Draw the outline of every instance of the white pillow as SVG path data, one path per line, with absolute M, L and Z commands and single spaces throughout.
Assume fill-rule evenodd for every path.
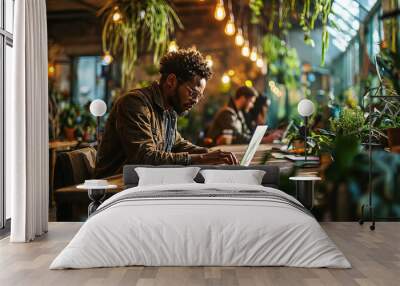
M 202 170 L 200 172 L 204 178 L 206 183 L 231 183 L 240 184 L 261 185 L 265 172 L 266 171 L 258 170 L 221 170 L 208 169 Z
M 138 167 L 134 169 L 138 175 L 139 179 L 138 186 L 155 185 L 174 184 L 195 183 L 194 179 L 201 168 L 197 167 L 193 167 L 171 168 L 154 168 Z

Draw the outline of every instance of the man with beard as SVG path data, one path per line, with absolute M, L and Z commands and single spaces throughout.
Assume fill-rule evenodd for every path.
M 245 144 L 250 142 L 252 135 L 252 133 L 246 123 L 245 116 L 253 107 L 258 95 L 257 91 L 254 88 L 243 86 L 238 88 L 234 97 L 230 99 L 227 105 L 223 107 L 217 112 L 209 129 L 207 135 L 207 137 L 212 139 L 214 145 L 235 144 Z M 231 132 L 228 137 L 233 139 L 227 140 L 227 134 L 223 134 L 227 131 Z
M 113 106 L 106 124 L 105 131 L 98 152 L 95 173 L 95 177 L 99 178 L 121 173 L 124 164 L 147 164 L 152 165 L 175 164 L 179 165 L 202 164 L 238 164 L 237 158 L 230 152 L 215 151 L 209 152 L 207 148 L 197 146 L 183 139 L 177 129 L 177 116 L 187 112 L 202 98 L 206 83 L 212 73 L 205 59 L 198 51 L 191 49 L 182 49 L 175 52 L 170 52 L 163 57 L 160 62 L 160 71 L 161 77 L 159 82 L 155 82 L 150 86 L 145 88 L 132 90 L 118 99 Z

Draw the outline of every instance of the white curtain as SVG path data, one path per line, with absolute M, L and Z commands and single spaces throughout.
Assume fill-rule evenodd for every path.
M 6 179 L 6 187 L 11 188 L 11 233 L 10 242 L 26 242 L 30 241 L 46 232 L 48 228 L 48 194 L 49 190 L 48 169 L 48 89 L 47 72 L 48 68 L 47 43 L 46 0 L 16 0 L 15 4 L 14 33 L 14 51 L 13 93 L 11 97 L 6 98 L 6 164 L 7 168 Z

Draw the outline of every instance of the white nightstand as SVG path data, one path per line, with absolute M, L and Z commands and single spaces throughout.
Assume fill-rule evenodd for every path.
M 100 206 L 104 199 L 106 194 L 106 189 L 113 189 L 119 187 L 116 185 L 107 185 L 101 186 L 87 185 L 83 184 L 76 187 L 79 189 L 86 189 L 88 192 L 88 197 L 90 198 L 91 202 L 88 207 L 88 217 Z

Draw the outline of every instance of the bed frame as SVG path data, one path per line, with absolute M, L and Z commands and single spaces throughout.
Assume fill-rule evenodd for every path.
M 264 165 L 250 166 L 246 167 L 244 166 L 222 165 L 190 165 L 204 169 L 230 170 L 247 170 L 251 169 L 262 170 L 266 172 L 263 178 L 262 183 L 263 186 L 276 188 L 279 189 L 280 170 L 278 166 Z M 123 169 L 123 181 L 126 188 L 134 187 L 138 185 L 139 178 L 135 170 L 136 167 L 171 168 L 185 167 L 180 165 L 164 165 L 160 166 L 146 165 L 125 165 Z M 199 183 L 203 183 L 204 179 L 200 173 L 196 176 L 195 181 Z

